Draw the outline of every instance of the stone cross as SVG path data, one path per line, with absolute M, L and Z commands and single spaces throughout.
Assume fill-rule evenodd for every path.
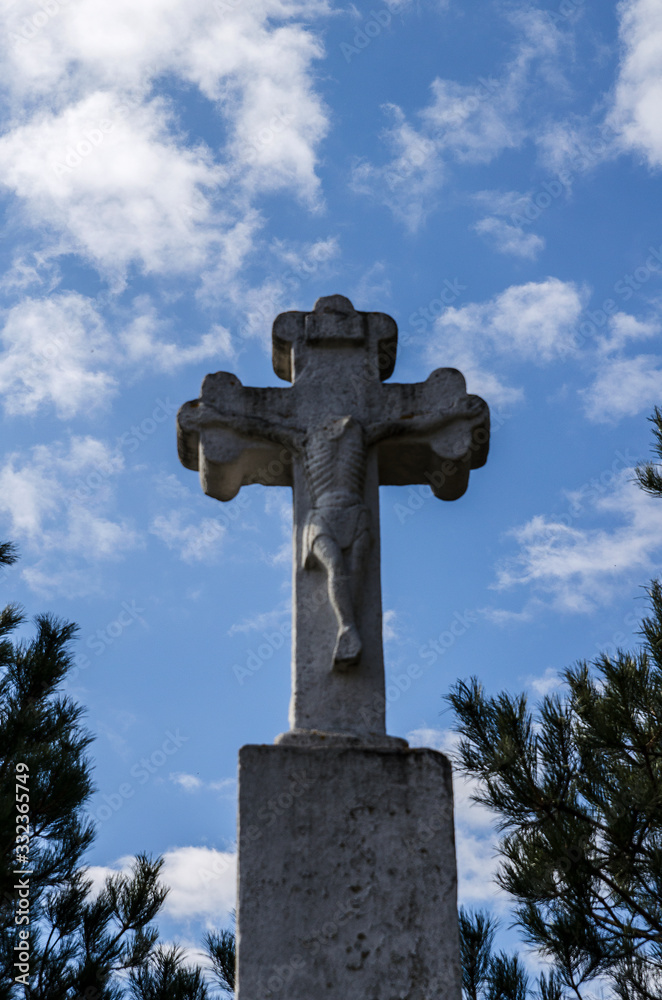
M 435 496 L 449 501 L 460 497 L 467 488 L 470 469 L 484 465 L 489 443 L 489 410 L 481 398 L 467 394 L 464 377 L 455 368 L 437 369 L 421 384 L 382 384 L 394 371 L 398 329 L 392 318 L 382 313 L 356 311 L 347 297 L 335 295 L 318 299 L 312 312 L 285 312 L 273 323 L 273 364 L 276 375 L 293 384 L 291 388 L 245 388 L 236 376 L 222 371 L 205 377 L 200 399 L 184 404 L 178 415 L 179 458 L 188 469 L 198 470 L 205 494 L 229 502 L 244 484 L 293 486 L 293 624 L 291 730 L 278 739 L 282 742 L 308 742 L 321 738 L 386 743 L 379 543 L 379 484 L 429 484 Z

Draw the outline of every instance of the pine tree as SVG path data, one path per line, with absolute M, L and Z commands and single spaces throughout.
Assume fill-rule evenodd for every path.
M 212 973 L 217 984 L 225 995 L 233 995 L 235 988 L 235 936 L 233 931 L 225 929 L 219 932 L 208 933 L 205 937 L 205 947 L 212 963 Z
M 460 768 L 479 783 L 475 799 L 494 810 L 501 831 L 499 885 L 516 899 L 515 917 L 526 941 L 554 964 L 552 978 L 539 981 L 538 995 L 545 1000 L 571 995 L 582 1000 L 593 981 L 606 981 L 620 1000 L 658 1000 L 662 994 L 662 584 L 653 580 L 648 589 L 650 613 L 641 623 L 642 648 L 580 663 L 564 672 L 565 693 L 545 697 L 532 713 L 524 695 L 487 697 L 477 678 L 458 682 L 447 697 L 456 712 Z M 494 993 L 493 926 L 482 916 L 464 915 L 463 942 L 466 1000 L 516 1000 L 527 995 L 524 978 L 502 976 L 501 993 Z M 650 494 L 662 498 L 662 468 L 652 462 L 635 470 L 638 483 Z M 656 408 L 653 417 L 656 455 L 662 460 L 662 410 Z
M 649 462 L 635 470 L 636 479 L 644 491 L 654 496 L 662 498 L 662 466 L 655 463 Z M 653 426 L 654 441 L 653 452 L 662 463 L 662 409 L 656 406 L 653 415 L 649 418 Z
M 208 1000 L 209 993 L 200 968 L 186 968 L 179 949 L 156 947 L 158 932 L 153 923 L 168 893 L 159 878 L 164 861 L 141 854 L 135 858 L 129 873 L 112 875 L 96 896 L 85 873 L 84 856 L 95 836 L 92 824 L 84 819 L 84 807 L 93 790 L 88 748 L 93 738 L 82 723 L 83 709 L 59 690 L 72 664 L 71 647 L 77 627 L 44 614 L 35 619 L 36 632 L 32 640 L 13 643 L 9 636 L 26 621 L 23 612 L 13 604 L 0 611 L 0 847 L 2 853 L 0 877 L 0 1000 L 129 1000 Z M 13 545 L 0 543 L 0 565 L 10 566 L 17 558 Z

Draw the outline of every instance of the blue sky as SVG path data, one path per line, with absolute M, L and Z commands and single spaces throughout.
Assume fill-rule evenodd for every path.
M 207 498 L 176 456 L 175 413 L 209 371 L 232 370 L 248 385 L 277 385 L 270 361 L 270 323 L 285 309 L 310 309 L 319 295 L 344 293 L 359 309 L 389 312 L 400 326 L 397 381 L 422 380 L 434 366 L 458 366 L 493 411 L 492 452 L 460 501 L 443 504 L 422 487 L 381 489 L 383 588 L 389 731 L 424 746 L 449 747 L 451 720 L 442 698 L 456 678 L 478 674 L 489 691 L 548 691 L 565 665 L 636 640 L 637 619 L 645 610 L 642 586 L 661 569 L 662 507 L 632 485 L 632 467 L 650 455 L 648 417 L 662 396 L 661 297 L 662 11 L 657 0 L 543 3 L 401 0 L 344 6 L 321 0 L 130 0 L 10 0 L 2 9 L 4 114 L 0 166 L 4 221 L 0 373 L 4 454 L 0 471 L 1 536 L 17 541 L 23 558 L 3 576 L 7 598 L 80 622 L 79 664 L 67 690 L 87 707 L 94 743 L 98 835 L 90 860 L 99 873 L 141 850 L 165 853 L 171 892 L 162 928 L 191 946 L 234 905 L 235 763 L 241 744 L 270 741 L 288 726 L 291 497 L 286 489 L 251 486 L 226 506 Z M 456 781 L 461 900 L 505 910 L 488 877 L 494 866 L 491 818 L 468 804 L 468 787 Z

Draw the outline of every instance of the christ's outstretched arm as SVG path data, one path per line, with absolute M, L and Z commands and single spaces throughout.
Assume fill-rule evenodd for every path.
M 371 424 L 366 427 L 365 432 L 366 444 L 371 445 L 385 438 L 400 435 L 420 435 L 432 433 L 458 420 L 475 420 L 480 417 L 484 420 L 489 420 L 489 411 L 485 402 L 479 396 L 469 395 L 460 406 L 453 406 L 444 411 L 430 414 L 413 414 L 404 416 L 397 420 Z
M 217 427 L 255 438 L 259 437 L 282 444 L 291 449 L 300 450 L 306 435 L 302 431 L 284 424 L 278 424 L 272 419 L 267 419 L 253 414 L 249 415 L 225 411 L 221 413 L 213 407 L 203 403 L 204 411 L 199 422 L 206 428 Z

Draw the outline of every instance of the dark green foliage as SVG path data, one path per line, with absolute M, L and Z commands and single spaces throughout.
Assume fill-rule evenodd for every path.
M 654 496 L 662 497 L 662 466 L 649 462 L 635 470 L 636 479 L 643 490 Z M 662 463 L 662 409 L 655 407 L 654 413 L 650 420 L 653 425 L 654 441 L 653 452 Z
M 85 873 L 83 858 L 95 835 L 92 825 L 83 818 L 84 807 L 92 792 L 91 766 L 87 752 L 93 737 L 82 724 L 83 710 L 59 690 L 72 664 L 70 649 L 77 627 L 42 614 L 35 621 L 36 632 L 32 640 L 14 643 L 9 636 L 25 621 L 20 609 L 10 605 L 0 612 L 0 891 L 0 1000 L 124 1000 L 130 996 L 138 1000 L 210 1000 L 201 970 L 186 968 L 177 949 L 155 948 L 158 932 L 152 924 L 168 893 L 159 881 L 163 860 L 138 855 L 129 873 L 112 875 L 95 897 Z M 15 946 L 18 942 L 15 914 L 22 855 L 16 851 L 17 794 L 27 799 L 29 807 L 30 986 L 15 981 Z M 17 558 L 13 546 L 0 543 L 0 564 L 9 565 Z M 26 781 L 17 785 L 17 764 Z
M 582 986 L 599 976 L 609 979 L 622 1000 L 648 1000 L 662 996 L 662 587 L 655 581 L 649 591 L 652 614 L 642 622 L 643 648 L 635 654 L 620 651 L 614 658 L 602 654 L 590 665 L 582 663 L 565 672 L 566 695 L 545 697 L 534 715 L 523 696 L 486 697 L 478 681 L 459 682 L 448 697 L 456 712 L 461 739 L 459 754 L 463 770 L 478 780 L 480 790 L 475 799 L 494 809 L 502 832 L 499 884 L 517 899 L 516 919 L 526 939 L 552 961 L 563 982 L 580 997 Z
M 8 637 L 25 618 L 18 609 L 10 605 L 0 615 L 0 824 L 2 852 L 0 879 L 0 957 L 4 964 L 0 980 L 5 996 L 19 995 L 19 985 L 12 986 L 12 949 L 15 942 L 14 905 L 16 820 L 16 762 L 27 765 L 31 833 L 30 854 L 30 905 L 33 927 L 53 909 L 57 892 L 73 900 L 79 886 L 76 875 L 82 856 L 93 838 L 93 830 L 81 817 L 81 805 L 91 793 L 90 768 L 84 752 L 92 739 L 81 725 L 81 710 L 70 700 L 55 693 L 70 664 L 68 648 L 76 627 L 42 615 L 36 621 L 37 634 L 31 642 L 14 645 Z M 32 944 L 34 957 L 37 962 L 41 947 L 37 936 Z M 68 910 L 63 899 L 62 908 L 65 918 Z
M 527 1000 L 529 978 L 522 966 L 518 956 L 509 956 L 501 953 L 493 957 L 490 964 L 486 996 L 486 1000 Z
M 0 543 L 0 564 L 7 565 L 12 565 L 18 559 L 18 550 L 14 543 L 8 542 Z
M 459 912 L 459 921 L 463 988 L 465 1000 L 479 1000 L 483 997 L 490 970 L 492 945 L 496 926 L 494 919 L 483 913 L 471 913 L 462 908 Z
M 567 1000 L 567 996 L 554 972 L 548 976 L 543 974 L 539 977 L 536 993 L 531 992 L 529 986 L 530 979 L 518 956 L 509 956 L 502 952 L 493 954 L 493 940 L 497 924 L 494 918 L 481 912 L 473 913 L 461 908 L 459 914 L 459 921 L 464 1000 L 533 1000 L 534 996 L 540 1000 Z
M 217 982 L 222 989 L 231 994 L 235 988 L 235 934 L 229 930 L 224 930 L 220 932 L 208 933 L 205 937 L 205 947 L 212 961 L 213 973 Z
M 130 983 L 131 996 L 137 1000 L 208 1000 L 209 994 L 199 968 L 189 969 L 184 966 L 181 952 L 177 947 L 165 948 L 159 946 L 150 957 L 149 961 L 131 974 Z
M 539 980 L 537 995 L 543 1000 L 563 1000 L 567 988 L 579 1000 L 597 978 L 607 982 L 619 1000 L 658 1000 L 662 995 L 662 584 L 653 580 L 648 590 L 651 614 L 641 622 L 642 648 L 633 653 L 622 651 L 564 671 L 565 693 L 544 698 L 533 714 L 524 696 L 486 697 L 477 679 L 457 683 L 448 698 L 456 713 L 460 736 L 459 762 L 465 773 L 477 779 L 479 791 L 475 798 L 495 811 L 503 836 L 499 846 L 502 861 L 497 880 L 517 900 L 516 920 L 526 940 L 553 964 L 552 974 Z M 461 919 L 466 1000 L 493 1000 L 495 960 L 491 953 L 494 926 L 481 915 Z M 635 469 L 637 482 L 648 493 L 662 499 L 662 466 L 650 463 Z M 505 1000 L 527 995 L 516 993 L 516 966 L 506 959 L 499 973 Z M 657 406 L 651 419 L 654 429 L 654 452 L 662 461 L 662 410 Z

